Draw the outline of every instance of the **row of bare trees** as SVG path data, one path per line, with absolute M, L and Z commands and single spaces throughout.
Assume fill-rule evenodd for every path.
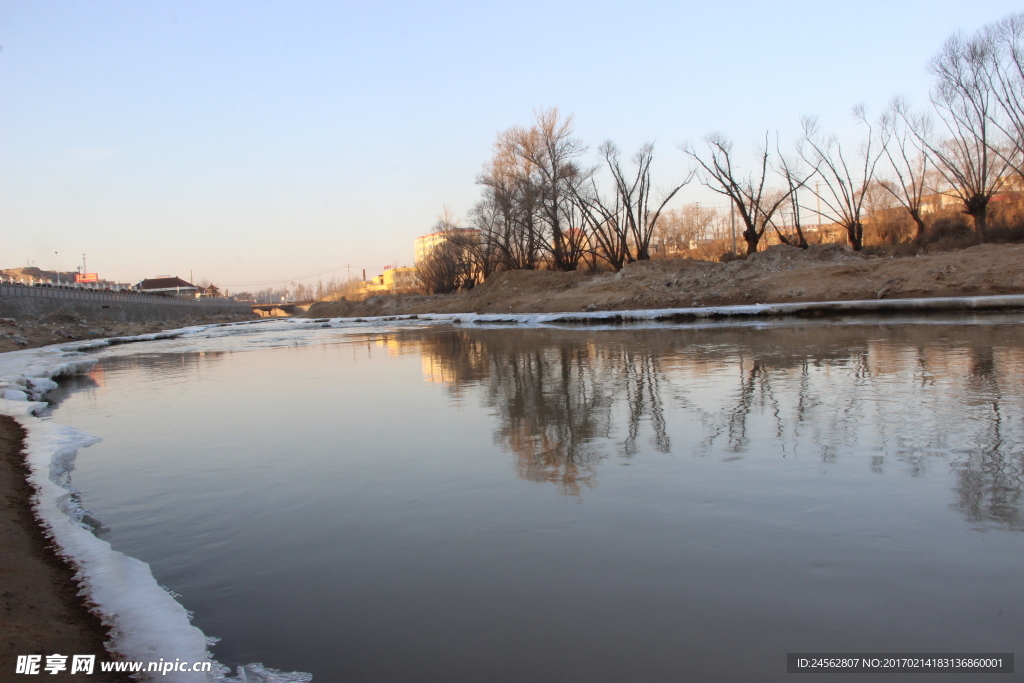
M 289 282 L 255 291 L 237 291 L 233 295 L 237 300 L 251 301 L 259 303 L 294 302 L 314 301 L 328 299 L 335 299 L 347 295 L 351 296 L 357 289 L 357 280 L 339 280 L 332 277 L 330 281 L 313 283 Z
M 609 141 L 598 148 L 603 164 L 588 167 L 580 161 L 588 147 L 573 134 L 573 116 L 562 116 L 556 108 L 537 112 L 532 126 L 515 126 L 497 135 L 493 154 L 478 179 L 484 194 L 470 212 L 470 229 L 459 230 L 447 211 L 439 220 L 434 230 L 448 232 L 448 239 L 418 265 L 425 290 L 438 293 L 471 286 L 496 270 L 531 270 L 544 268 L 563 271 L 600 268 L 620 269 L 627 263 L 650 258 L 652 242 L 664 207 L 692 177 L 656 195 L 650 174 L 655 151 L 652 144 L 644 144 L 632 158 L 629 167 L 623 164 L 619 148 Z M 606 168 L 614 187 L 604 192 L 597 181 L 601 167 Z
M 615 270 L 630 262 L 649 258 L 651 241 L 661 212 L 688 179 L 655 197 L 651 175 L 654 147 L 646 143 L 632 158 L 632 167 L 623 167 L 620 150 L 609 140 L 598 150 L 614 184 L 611 192 L 602 192 L 597 179 L 600 166 L 585 166 L 579 160 L 588 148 L 573 135 L 573 116 L 562 117 L 556 108 L 538 112 L 531 127 L 516 126 L 498 135 L 493 156 L 478 179 L 484 195 L 471 212 L 472 225 L 480 231 L 479 249 L 485 272 L 496 269 L 534 269 L 543 267 L 566 271 L 602 264 Z
M 802 136 L 795 147 L 795 154 L 786 155 L 782 152 L 776 138 L 774 151 L 767 133 L 763 144 L 756 148 L 756 165 L 753 170 L 745 172 L 738 166 L 733 142 L 719 132 L 706 135 L 703 148 L 688 143 L 683 148 L 699 167 L 701 183 L 727 198 L 742 224 L 747 255 L 757 251 L 766 233 L 773 230 L 781 243 L 805 248 L 809 245 L 802 226 L 801 211 L 809 209 L 801 203 L 801 191 L 827 210 L 818 216 L 827 215 L 831 222 L 845 229 L 850 245 L 856 250 L 862 249 L 864 237 L 863 213 L 880 157 L 879 140 L 862 107 L 855 107 L 854 114 L 867 128 L 867 136 L 853 152 L 834 134 L 823 133 L 816 117 L 803 117 Z
M 609 140 L 598 148 L 600 163 L 589 167 L 581 160 L 588 147 L 573 134 L 573 118 L 550 109 L 537 112 L 532 126 L 516 126 L 498 134 L 491 157 L 478 179 L 484 195 L 470 213 L 471 230 L 454 231 L 455 223 L 446 216 L 436 228 L 451 231 L 451 239 L 422 264 L 424 287 L 439 292 L 469 287 L 495 270 L 546 268 L 565 271 L 600 268 L 618 270 L 630 262 L 650 259 L 656 238 L 681 240 L 682 211 L 666 210 L 667 204 L 694 178 L 727 200 L 750 255 L 757 251 L 770 231 L 784 244 L 808 247 L 801 217 L 814 210 L 819 226 L 824 220 L 841 228 L 854 251 L 864 247 L 866 211 L 881 194 L 913 221 L 918 239 L 925 233 L 926 203 L 941 195 L 953 199 L 970 218 L 980 239 L 987 239 L 988 205 L 999 191 L 1024 175 L 1024 13 L 1011 15 L 970 35 L 957 34 L 949 38 L 928 66 L 936 80 L 931 95 L 931 111 L 916 111 L 905 99 L 896 98 L 878 120 L 870 121 L 863 106 L 854 107 L 858 139 L 824 131 L 815 116 L 802 118 L 800 138 L 787 154 L 767 133 L 749 169 L 741 167 L 747 155 L 737 155 L 733 142 L 721 133 L 711 133 L 699 144 L 682 145 L 695 167 L 682 181 L 655 193 L 651 174 L 654 146 L 646 143 L 624 164 L 619 148 Z M 611 187 L 598 184 L 602 169 Z
M 967 36 L 959 33 L 949 38 L 928 66 L 936 80 L 930 98 L 933 111 L 915 111 L 905 99 L 896 97 L 877 122 L 870 122 L 863 107 L 855 107 L 854 114 L 861 127 L 861 139 L 852 145 L 822 131 L 816 117 L 802 119 L 802 136 L 790 158 L 776 147 L 773 155 L 767 140 L 758 150 L 757 169 L 745 174 L 736 169 L 732 143 L 718 132 L 705 137 L 705 149 L 686 146 L 685 150 L 701 167 L 703 184 L 728 198 L 742 220 L 748 253 L 755 252 L 765 232 L 773 226 L 784 243 L 806 246 L 800 225 L 800 193 L 826 207 L 828 219 L 845 229 L 850 245 L 857 251 L 864 245 L 864 210 L 869 195 L 875 186 L 882 188 L 915 224 L 919 239 L 925 231 L 923 212 L 928 196 L 945 195 L 956 200 L 963 214 L 970 216 L 979 238 L 986 239 L 989 205 L 995 195 L 1024 175 L 1024 13 L 1017 13 Z M 772 171 L 782 179 L 783 190 L 768 189 L 767 180 Z M 788 206 L 790 213 L 788 220 L 779 217 Z

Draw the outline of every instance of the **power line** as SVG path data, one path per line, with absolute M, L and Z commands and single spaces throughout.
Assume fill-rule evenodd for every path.
M 257 282 L 241 283 L 227 283 L 220 285 L 223 287 L 241 287 L 281 283 L 317 277 L 344 269 L 353 267 L 360 268 L 373 268 L 373 266 L 367 266 L 352 264 L 347 264 L 338 267 L 307 275 L 295 277 L 289 277 Z

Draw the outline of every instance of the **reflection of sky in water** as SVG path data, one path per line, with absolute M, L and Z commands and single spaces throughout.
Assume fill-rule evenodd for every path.
M 1023 535 L 1024 347 L 1017 325 L 814 324 L 613 330 L 485 329 L 432 326 L 325 328 L 278 324 L 250 327 L 242 337 L 218 327 L 206 341 L 193 338 L 111 349 L 91 376 L 72 383 L 54 416 L 105 439 L 81 453 L 73 481 L 114 547 L 151 562 L 157 579 L 177 591 L 203 631 L 224 638 L 216 653 L 226 663 L 261 661 L 280 669 L 313 671 L 318 680 L 638 680 L 721 677 L 712 664 L 729 655 L 732 677 L 782 681 L 786 651 L 956 652 L 1017 650 L 1024 628 L 1019 571 Z

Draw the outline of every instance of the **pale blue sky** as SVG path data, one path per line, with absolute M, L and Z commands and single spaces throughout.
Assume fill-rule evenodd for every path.
M 1021 8 L 1019 2 L 733 2 L 679 3 L 651 2 L 389 3 L 214 1 L 0 0 L 0 268 L 36 263 L 71 270 L 87 252 L 90 271 L 124 282 L 165 273 L 235 285 L 303 275 L 353 263 L 374 273 L 387 263 L 412 263 L 412 239 L 429 230 L 444 202 L 463 216 L 480 194 L 475 181 L 498 131 L 530 121 L 534 109 L 553 106 L 576 115 L 577 134 L 594 149 L 608 137 L 628 152 L 647 140 L 656 141 L 656 182 L 665 186 L 685 175 L 688 164 L 678 145 L 720 129 L 747 149 L 769 129 L 791 142 L 802 114 L 819 114 L 827 127 L 848 126 L 851 105 L 864 101 L 876 115 L 895 93 L 923 103 L 930 85 L 925 63 L 953 30 L 971 30 Z M 710 199 L 696 184 L 680 200 Z

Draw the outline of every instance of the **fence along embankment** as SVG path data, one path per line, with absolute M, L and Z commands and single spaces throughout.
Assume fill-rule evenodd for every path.
M 58 313 L 76 314 L 91 319 L 128 323 L 137 323 L 159 321 L 173 321 L 207 315 L 243 315 L 252 313 L 251 305 L 245 303 L 224 299 L 186 299 L 143 294 L 78 290 L 59 287 L 31 286 L 16 284 L 0 284 L 0 317 L 20 319 Z

